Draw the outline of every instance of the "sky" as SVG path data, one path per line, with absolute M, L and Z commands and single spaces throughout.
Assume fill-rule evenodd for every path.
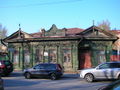
M 54 24 L 60 29 L 65 28 L 79 28 L 86 29 L 93 25 L 93 21 L 94 19 L 94 24 L 97 25 L 104 20 L 108 20 L 110 23 L 110 25 L 111 29 L 115 29 L 115 28 L 120 30 L 120 0 L 0 0 L 0 24 L 8 30 L 7 33 L 8 36 L 12 34 L 18 30 L 19 28 L 19 23 L 22 30 L 27 33 L 34 33 L 39 32 L 41 28 L 43 28 L 47 30 Z

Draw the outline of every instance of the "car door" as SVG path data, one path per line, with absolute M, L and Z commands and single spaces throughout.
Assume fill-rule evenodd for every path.
M 56 66 L 53 64 L 43 64 L 43 67 L 39 70 L 41 70 L 41 75 L 47 76 L 51 73 L 56 71 L 55 70 Z
M 46 70 L 46 64 L 42 64 L 41 63 L 39 72 L 40 76 L 46 76 L 47 75 Z
M 112 79 L 117 78 L 117 76 L 120 72 L 120 63 L 110 63 L 110 67 L 108 71 L 108 77 Z
M 40 65 L 37 65 L 34 67 L 33 68 L 32 74 L 36 76 L 39 76 L 41 72 L 40 71 Z
M 109 67 L 109 63 L 104 63 L 106 64 L 101 64 L 100 66 L 96 67 L 95 71 L 94 72 L 94 76 L 97 78 L 102 78 L 100 79 L 109 78 L 109 74 L 110 68 Z

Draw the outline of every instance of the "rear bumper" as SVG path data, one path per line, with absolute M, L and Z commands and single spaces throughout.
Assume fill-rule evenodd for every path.
M 8 74 L 12 72 L 13 71 L 12 67 L 11 69 L 0 69 L 0 74 Z

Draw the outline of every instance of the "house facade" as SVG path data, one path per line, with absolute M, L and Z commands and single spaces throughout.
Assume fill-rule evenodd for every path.
M 64 67 L 65 71 L 76 71 L 79 69 L 88 68 L 93 67 L 103 62 L 110 61 L 111 61 L 111 57 L 113 50 L 113 44 L 115 48 L 114 42 L 118 40 L 118 37 L 114 34 L 109 31 L 102 30 L 99 28 L 95 26 L 92 26 L 85 30 L 77 28 L 73 28 L 67 29 L 68 28 L 59 29 L 53 24 L 51 28 L 48 30 L 42 29 L 40 32 L 36 33 L 29 34 L 25 32 L 22 31 L 21 28 L 16 32 L 9 36 L 3 40 L 4 42 L 8 43 L 8 48 L 9 56 L 10 60 L 14 63 L 14 68 L 17 69 L 22 69 L 31 67 L 36 64 L 39 63 L 58 63 L 62 65 Z

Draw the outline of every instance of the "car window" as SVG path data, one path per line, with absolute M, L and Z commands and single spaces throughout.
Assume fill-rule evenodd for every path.
M 41 65 L 37 65 L 33 68 L 36 69 L 44 69 L 51 70 L 55 70 L 56 69 L 56 65 L 52 64 L 39 64 Z
M 120 63 L 111 63 L 110 66 L 110 68 L 120 68 Z
M 40 67 L 41 66 L 37 65 L 33 68 L 36 69 L 40 69 Z
M 45 69 L 51 70 L 55 70 L 56 66 L 53 64 L 47 64 L 49 65 L 45 65 Z
M 45 69 L 45 65 L 44 64 L 40 64 L 42 65 L 39 65 L 40 69 Z
M 110 68 L 110 64 L 108 63 L 106 63 L 101 65 L 100 64 L 99 69 L 105 69 Z

